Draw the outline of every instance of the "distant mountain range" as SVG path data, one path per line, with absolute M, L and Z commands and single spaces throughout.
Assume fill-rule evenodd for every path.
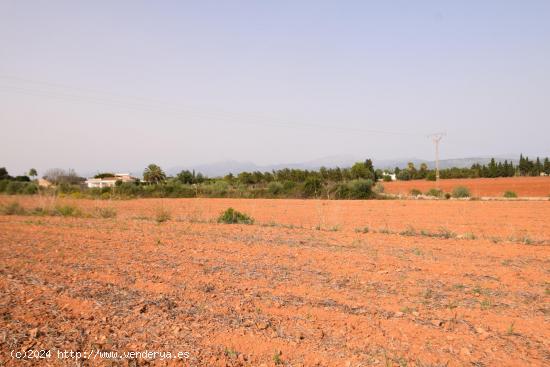
M 259 171 L 263 172 L 286 168 L 307 169 L 313 170 L 318 169 L 323 166 L 328 168 L 341 167 L 341 168 L 348 167 L 364 159 L 351 156 L 331 156 L 323 158 L 299 163 L 265 165 L 258 165 L 252 162 L 243 162 L 231 160 L 192 166 L 178 166 L 169 168 L 166 172 L 170 175 L 175 175 L 183 170 L 194 170 L 210 177 L 214 177 L 223 176 L 229 173 L 237 174 L 244 171 Z M 413 162 L 417 168 L 422 162 L 427 164 L 429 168 L 435 168 L 435 162 L 416 158 L 409 159 L 375 160 L 373 161 L 375 168 L 388 169 L 398 167 L 402 168 L 406 167 L 409 162 Z M 458 168 L 471 167 L 474 163 L 485 164 L 490 162 L 491 157 L 471 157 L 469 158 L 445 159 L 440 161 L 440 168 L 460 167 Z M 510 160 L 517 164 L 519 159 L 499 156 L 494 158 L 498 161 Z

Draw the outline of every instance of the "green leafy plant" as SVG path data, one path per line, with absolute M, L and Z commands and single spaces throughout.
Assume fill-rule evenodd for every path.
M 233 208 L 229 208 L 221 213 L 218 219 L 218 223 L 233 224 L 254 224 L 254 219 L 246 214 L 235 210 Z
M 82 211 L 77 207 L 73 205 L 62 205 L 60 206 L 56 206 L 53 212 L 53 215 L 56 215 L 66 217 L 77 217 L 82 216 Z
M 412 196 L 418 196 L 422 195 L 422 192 L 419 190 L 414 188 L 410 190 L 409 194 Z
M 517 194 L 513 191 L 505 191 L 503 195 L 503 197 L 508 198 L 517 198 Z
M 281 353 L 278 351 L 276 351 L 273 356 L 273 361 L 275 365 L 281 365 L 283 362 L 281 357 Z
M 453 197 L 456 198 L 466 198 L 471 196 L 470 192 L 468 188 L 463 186 L 459 186 L 455 188 L 454 187 L 452 194 Z

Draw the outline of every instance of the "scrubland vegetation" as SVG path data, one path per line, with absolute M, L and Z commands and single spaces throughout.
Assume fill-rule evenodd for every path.
M 143 171 L 143 179 L 132 182 L 116 181 L 115 187 L 87 188 L 84 183 L 85 178 L 78 176 L 73 170 L 49 169 L 42 177 L 53 185 L 49 188 L 38 187 L 37 180 L 31 179 L 39 174 L 35 169 L 30 169 L 28 175 L 11 177 L 5 168 L 0 168 L 0 193 L 12 195 L 22 194 L 29 195 L 36 194 L 40 191 L 53 192 L 58 195 L 79 198 L 125 199 L 142 197 L 147 198 L 185 198 L 200 197 L 255 198 L 310 198 L 333 199 L 358 199 L 391 198 L 385 193 L 384 182 L 392 181 L 389 175 L 395 173 L 398 180 L 435 180 L 435 172 L 423 164 L 417 169 L 411 162 L 406 168 L 383 171 L 374 168 L 372 160 L 368 159 L 347 168 L 328 168 L 322 167 L 318 170 L 286 169 L 275 170 L 271 172 L 242 172 L 236 175 L 229 174 L 224 177 L 210 178 L 193 171 L 184 170 L 171 178 L 157 165 L 151 164 Z M 537 176 L 541 174 L 550 174 L 550 163 L 547 157 L 543 161 L 538 157 L 533 161 L 526 157 L 521 156 L 517 166 L 507 161 L 497 163 L 493 158 L 488 166 L 476 164 L 469 168 L 453 168 L 440 170 L 441 179 L 454 178 L 502 177 L 521 176 Z M 435 188 L 429 189 L 424 195 L 435 198 L 463 198 L 472 196 L 466 187 L 457 187 L 447 193 Z M 97 174 L 94 178 L 103 178 L 114 177 L 113 173 L 105 172 Z M 418 196 L 422 194 L 419 190 L 411 189 L 410 196 Z

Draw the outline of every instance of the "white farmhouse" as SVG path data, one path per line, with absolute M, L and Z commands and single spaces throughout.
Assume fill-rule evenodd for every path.
M 114 187 L 117 181 L 126 182 L 133 182 L 137 179 L 133 177 L 128 173 L 118 173 L 111 177 L 99 178 L 90 178 L 86 180 L 86 184 L 88 188 L 95 188 Z
M 391 181 L 396 181 L 397 177 L 396 179 L 396 175 L 395 173 L 391 173 L 384 171 L 383 173 L 383 177 L 385 176 L 389 176 L 391 179 Z

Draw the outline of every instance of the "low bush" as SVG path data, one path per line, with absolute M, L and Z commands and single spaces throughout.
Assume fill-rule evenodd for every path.
M 426 177 L 426 180 L 429 181 L 436 181 L 436 176 L 435 172 L 429 172 Z
M 505 191 L 503 195 L 503 197 L 508 198 L 517 198 L 517 194 L 513 191 Z
M 5 179 L 1 179 L 3 180 L 0 180 L 0 192 L 5 192 L 6 190 L 6 188 L 10 181 Z
M 20 194 L 25 194 L 30 195 L 34 194 L 38 192 L 38 188 L 36 184 L 31 182 L 21 181 L 6 181 L 4 179 L 0 186 L 0 191 L 4 192 L 11 195 Z
M 396 179 L 404 181 L 409 181 L 411 178 L 410 172 L 407 170 L 401 170 L 397 175 Z
M 254 219 L 244 213 L 237 211 L 232 208 L 229 208 L 222 213 L 218 218 L 218 223 L 233 224 L 254 224 Z
M 23 188 L 24 184 L 23 182 L 14 181 L 10 181 L 7 185 L 5 189 L 5 192 L 10 195 L 13 195 L 19 193 L 19 191 Z
M 17 201 L 15 201 L 0 207 L 0 213 L 6 215 L 23 215 L 27 212 L 26 211 Z
M 171 219 L 171 212 L 168 210 L 164 208 L 158 208 L 155 215 L 155 221 L 160 224 L 161 223 L 165 222 Z
M 335 185 L 333 190 L 335 199 L 369 199 L 374 197 L 375 195 L 373 191 L 373 181 L 369 179 L 357 179 L 344 183 Z
M 318 197 L 321 191 L 322 187 L 322 183 L 320 179 L 315 177 L 308 177 L 305 181 L 303 185 L 303 191 L 304 197 Z
M 81 210 L 77 207 L 73 205 L 64 205 L 60 206 L 56 206 L 52 214 L 52 215 L 56 215 L 66 217 L 78 217 L 82 216 L 82 214 Z
M 457 198 L 466 198 L 471 196 L 470 192 L 468 188 L 463 186 L 459 186 L 454 188 L 452 193 L 452 197 Z
M 439 189 L 433 188 L 429 190 L 426 193 L 427 196 L 438 197 L 442 197 L 443 195 L 443 191 Z
M 422 192 L 419 190 L 414 188 L 412 189 L 411 189 L 409 193 L 410 193 L 411 196 L 418 196 L 422 195 Z
M 36 184 L 32 183 L 26 183 L 24 188 L 22 190 L 22 194 L 29 195 L 33 195 L 37 193 L 38 191 L 38 187 Z
M 271 195 L 275 196 L 279 195 L 284 192 L 284 189 L 283 184 L 282 184 L 278 182 L 270 182 L 268 186 L 268 191 Z
M 102 218 L 115 218 L 117 214 L 117 213 L 116 209 L 108 207 L 104 207 L 106 208 L 97 208 L 97 210 L 96 211 L 98 216 Z

